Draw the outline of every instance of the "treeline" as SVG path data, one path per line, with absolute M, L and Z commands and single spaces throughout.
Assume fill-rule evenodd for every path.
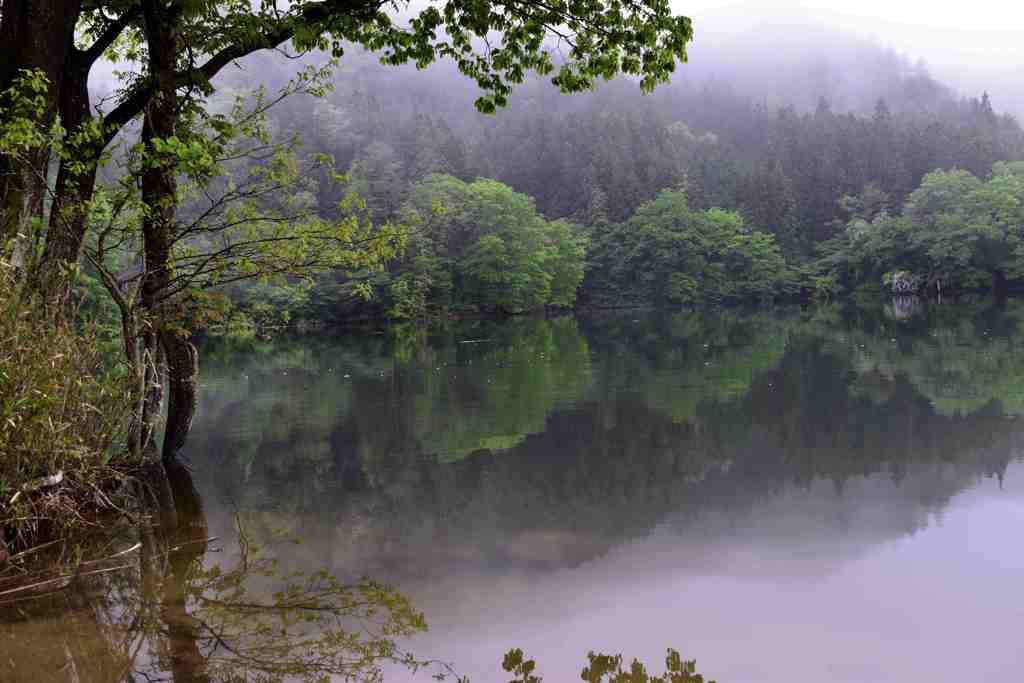
M 299 133 L 309 151 L 329 154 L 348 175 L 344 185 L 321 182 L 316 200 L 321 211 L 332 212 L 348 191 L 358 193 L 374 223 L 405 223 L 411 232 L 407 253 L 381 276 L 329 275 L 295 301 L 265 288 L 241 297 L 273 313 L 292 303 L 291 311 L 317 321 L 364 316 L 415 318 L 446 312 L 515 312 L 550 305 L 693 304 L 787 297 L 802 291 L 826 296 L 867 283 L 879 286 L 886 271 L 922 267 L 918 259 L 892 254 L 882 272 L 837 265 L 853 220 L 896 215 L 931 171 L 958 169 L 984 180 L 998 161 L 1024 158 L 1024 131 L 1013 117 L 997 113 L 989 97 L 960 99 L 921 69 L 899 68 L 876 88 L 881 95 L 871 111 L 835 111 L 823 96 L 814 108 L 775 107 L 739 92 L 727 82 L 676 82 L 651 96 L 640 95 L 629 83 L 609 83 L 576 98 L 561 98 L 535 81 L 524 85 L 522 96 L 493 117 L 467 114 L 465 89 L 456 86 L 455 76 L 441 70 L 418 80 L 403 71 L 384 71 L 359 54 L 337 78 L 335 92 L 318 101 L 295 99 L 276 109 L 276 126 Z M 952 278 L 950 286 L 973 287 L 979 278 Z M 433 210 L 448 203 L 444 217 Z M 373 292 L 369 302 L 354 295 Z
M 378 219 L 388 218 L 398 211 L 409 188 L 430 172 L 448 173 L 465 180 L 490 177 L 534 198 L 542 215 L 592 225 L 603 220 L 622 221 L 664 189 L 686 186 L 693 208 L 741 209 L 753 223 L 778 234 L 787 248 L 805 250 L 830 236 L 834 220 L 844 218 L 836 201 L 845 194 L 858 194 L 867 183 L 877 183 L 899 204 L 932 169 L 959 167 L 982 177 L 996 161 L 1024 157 L 1024 133 L 1013 117 L 997 113 L 987 95 L 962 100 L 921 71 L 910 71 L 896 83 L 886 82 L 870 111 L 834 109 L 827 97 L 820 97 L 815 107 L 801 109 L 791 102 L 772 107 L 720 80 L 697 84 L 681 79 L 646 97 L 628 82 L 604 83 L 594 92 L 563 99 L 539 82 L 527 83 L 509 107 L 493 116 L 473 114 L 459 101 L 470 96 L 452 74 L 440 71 L 412 88 L 412 77 L 354 59 L 358 66 L 338 73 L 335 92 L 320 102 L 297 99 L 278 109 L 279 126 L 299 131 L 310 149 L 331 154 L 339 165 L 357 177 Z M 320 197 L 327 207 L 335 197 Z

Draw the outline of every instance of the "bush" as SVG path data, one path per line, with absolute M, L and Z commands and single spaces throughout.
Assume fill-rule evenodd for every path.
M 0 260 L 0 519 L 6 542 L 20 548 L 42 538 L 57 536 L 89 518 L 85 508 L 94 509 L 120 479 L 126 462 L 126 428 L 132 404 L 127 373 L 120 373 L 103 351 L 97 327 L 92 324 L 80 325 L 43 318 L 34 307 L 24 305 L 9 268 Z

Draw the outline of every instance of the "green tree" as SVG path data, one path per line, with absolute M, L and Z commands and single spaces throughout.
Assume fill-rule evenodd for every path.
M 1011 166 L 997 166 L 991 179 L 984 182 L 965 171 L 935 171 L 925 176 L 920 187 L 913 192 L 904 208 L 904 216 L 909 223 L 912 246 L 920 250 L 928 260 L 931 277 L 940 277 L 957 288 L 970 289 L 991 283 L 994 292 L 1004 294 L 1007 278 L 1020 278 L 1024 245 L 1024 177 L 1014 173 Z
M 385 64 L 415 63 L 420 68 L 440 58 L 449 58 L 484 91 L 476 106 L 485 113 L 504 105 L 513 85 L 522 82 L 528 71 L 553 75 L 552 82 L 564 92 L 584 91 L 598 79 L 625 73 L 639 76 L 641 88 L 649 89 L 668 78 L 678 60 L 684 60 L 691 31 L 689 18 L 674 16 L 665 0 L 622 8 L 619 4 L 504 3 L 430 5 L 413 12 L 407 23 L 385 13 L 377 2 L 300 2 L 284 10 L 272 5 L 255 8 L 247 3 L 156 3 L 151 0 L 112 5 L 72 0 L 58 8 L 40 0 L 10 0 L 0 16 L 0 53 L 10 57 L 0 75 L 0 92 L 8 92 L 19 74 L 37 70 L 45 87 L 37 97 L 40 105 L 27 120 L 43 131 L 59 114 L 74 126 L 72 136 L 89 133 L 89 145 L 79 145 L 75 156 L 58 157 L 57 208 L 43 237 L 48 146 L 28 144 L 23 162 L 0 148 L 0 195 L 3 199 L 0 257 L 29 252 L 28 245 L 45 242 L 40 263 L 27 263 L 23 271 L 37 273 L 31 289 L 58 305 L 65 299 L 70 275 L 77 267 L 88 232 L 87 206 L 93 199 L 96 176 L 105 148 L 130 120 L 142 115 L 140 160 L 136 175 L 140 189 L 139 250 L 145 268 L 138 279 L 138 333 L 142 346 L 133 357 L 132 325 L 126 325 L 125 344 L 143 387 L 135 447 L 148 446 L 166 389 L 169 401 L 164 456 L 179 448 L 196 409 L 197 353 L 174 324 L 177 294 L 173 264 L 181 196 L 177 181 L 182 173 L 202 180 L 211 175 L 212 156 L 203 149 L 204 120 L 219 134 L 227 123 L 206 111 L 201 100 L 212 91 L 211 79 L 229 63 L 254 52 L 291 42 L 297 50 L 329 49 L 340 58 L 345 40 L 379 51 Z M 109 52 L 137 67 L 112 110 L 100 118 L 89 114 L 88 74 L 95 60 Z M 556 70 L 547 40 L 553 35 L 572 47 Z M 124 313 L 133 305 L 116 278 L 103 278 Z M 224 261 L 252 275 L 261 269 L 230 248 Z M 96 39 L 78 65 L 75 33 Z M 499 49 L 480 39 L 497 34 L 503 37 Z
M 684 192 L 667 191 L 639 208 L 630 219 L 597 237 L 594 250 L 595 270 L 606 269 L 610 275 L 606 283 L 592 283 L 597 290 L 607 289 L 628 300 L 647 303 L 658 302 L 676 305 L 693 305 L 772 298 L 781 292 L 787 277 L 786 264 L 772 235 L 748 229 L 739 213 L 715 209 L 692 211 Z
M 578 227 L 564 221 L 547 221 L 537 213 L 532 199 L 497 181 L 482 179 L 467 183 L 447 175 L 432 175 L 419 182 L 413 190 L 409 208 L 421 234 L 413 238 L 414 258 L 391 290 L 392 296 L 405 296 L 441 284 L 430 296 L 442 304 L 450 291 L 452 305 L 511 313 L 523 312 L 548 305 L 569 306 L 574 304 L 584 268 L 585 241 Z

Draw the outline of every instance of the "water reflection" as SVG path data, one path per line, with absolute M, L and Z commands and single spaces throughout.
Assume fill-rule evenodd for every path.
M 0 627 L 4 655 L 0 660 L 0 681 L 85 681 L 89 682 L 154 681 L 197 683 L 237 681 L 323 681 L 332 678 L 366 681 L 379 680 L 383 662 L 417 664 L 396 647 L 395 638 L 410 636 L 426 628 L 423 618 L 401 594 L 368 580 L 344 584 L 328 572 L 285 567 L 239 528 L 231 546 L 213 548 L 201 502 L 187 468 L 172 464 L 165 473 L 160 465 L 146 483 L 146 494 L 156 521 L 132 530 L 138 535 L 120 534 L 114 543 L 131 544 L 108 560 L 90 561 L 72 584 L 60 592 L 35 595 L 23 590 L 0 603 L 5 619 Z
M 652 661 L 675 645 L 718 681 L 958 680 L 964 669 L 929 667 L 923 651 L 957 642 L 966 662 L 1009 680 L 1024 674 L 1008 637 L 1024 626 L 1024 602 L 1006 578 L 1024 567 L 1024 555 L 1004 540 L 1024 532 L 1024 492 L 1013 482 L 1021 471 L 1024 356 L 1018 341 L 1023 308 L 933 307 L 920 301 L 909 315 L 825 307 L 807 311 L 667 315 L 619 313 L 594 318 L 465 323 L 426 333 L 407 330 L 280 342 L 244 349 L 212 349 L 190 453 L 204 510 L 155 539 L 122 594 L 147 596 L 133 612 L 107 582 L 82 606 L 40 606 L 5 635 L 12 642 L 71 639 L 87 651 L 103 649 L 74 629 L 146 644 L 129 658 L 130 647 L 105 645 L 104 672 L 83 680 L 117 680 L 117 666 L 174 673 L 182 680 L 281 679 L 302 673 L 311 637 L 329 626 L 261 609 L 306 606 L 281 583 L 298 581 L 294 590 L 330 593 L 348 608 L 358 603 L 362 576 L 396 585 L 412 602 L 386 591 L 371 594 L 394 624 L 390 634 L 421 657 L 451 661 L 476 682 L 496 679 L 503 651 L 522 646 L 555 681 L 576 679 L 586 650 L 622 651 Z M 212 535 L 239 545 L 229 553 L 204 552 L 200 539 Z M 422 624 L 412 606 L 423 610 L 432 629 L 407 640 Z M 391 681 L 410 677 L 405 668 L 385 669 Z M 70 607 L 75 619 L 46 621 Z M 243 552 L 259 546 L 263 561 Z
M 958 309 L 909 326 L 883 316 L 854 320 L 826 308 L 813 314 L 619 315 L 581 322 L 568 318 L 458 327 L 427 340 L 358 337 L 270 347 L 215 367 L 193 446 L 218 497 L 239 502 L 260 524 L 300 531 L 322 561 L 351 575 L 434 576 L 479 564 L 533 567 L 575 566 L 664 523 L 732 509 L 744 511 L 788 486 L 827 481 L 839 492 L 853 479 L 879 474 L 899 483 L 914 471 L 917 484 L 904 487 L 908 510 L 901 531 L 914 532 L 923 518 L 982 476 L 1000 475 L 1019 450 L 1021 434 L 1015 415 L 1024 360 L 1014 340 L 1013 314 Z

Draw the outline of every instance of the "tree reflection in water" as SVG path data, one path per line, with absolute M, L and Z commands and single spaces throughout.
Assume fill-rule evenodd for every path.
M 197 683 L 228 681 L 272 681 L 381 680 L 381 665 L 397 662 L 415 669 L 424 664 L 399 650 L 395 640 L 425 630 L 425 620 L 401 594 L 371 581 L 343 583 L 326 571 L 289 570 L 248 540 L 240 524 L 236 550 L 230 554 L 209 537 L 202 505 L 187 469 L 175 464 L 151 479 L 145 497 L 155 510 L 154 522 L 126 541 L 133 552 L 120 556 L 121 563 L 79 578 L 65 590 L 40 597 L 13 599 L 0 604 L 0 681 L 116 683 L 126 681 Z

